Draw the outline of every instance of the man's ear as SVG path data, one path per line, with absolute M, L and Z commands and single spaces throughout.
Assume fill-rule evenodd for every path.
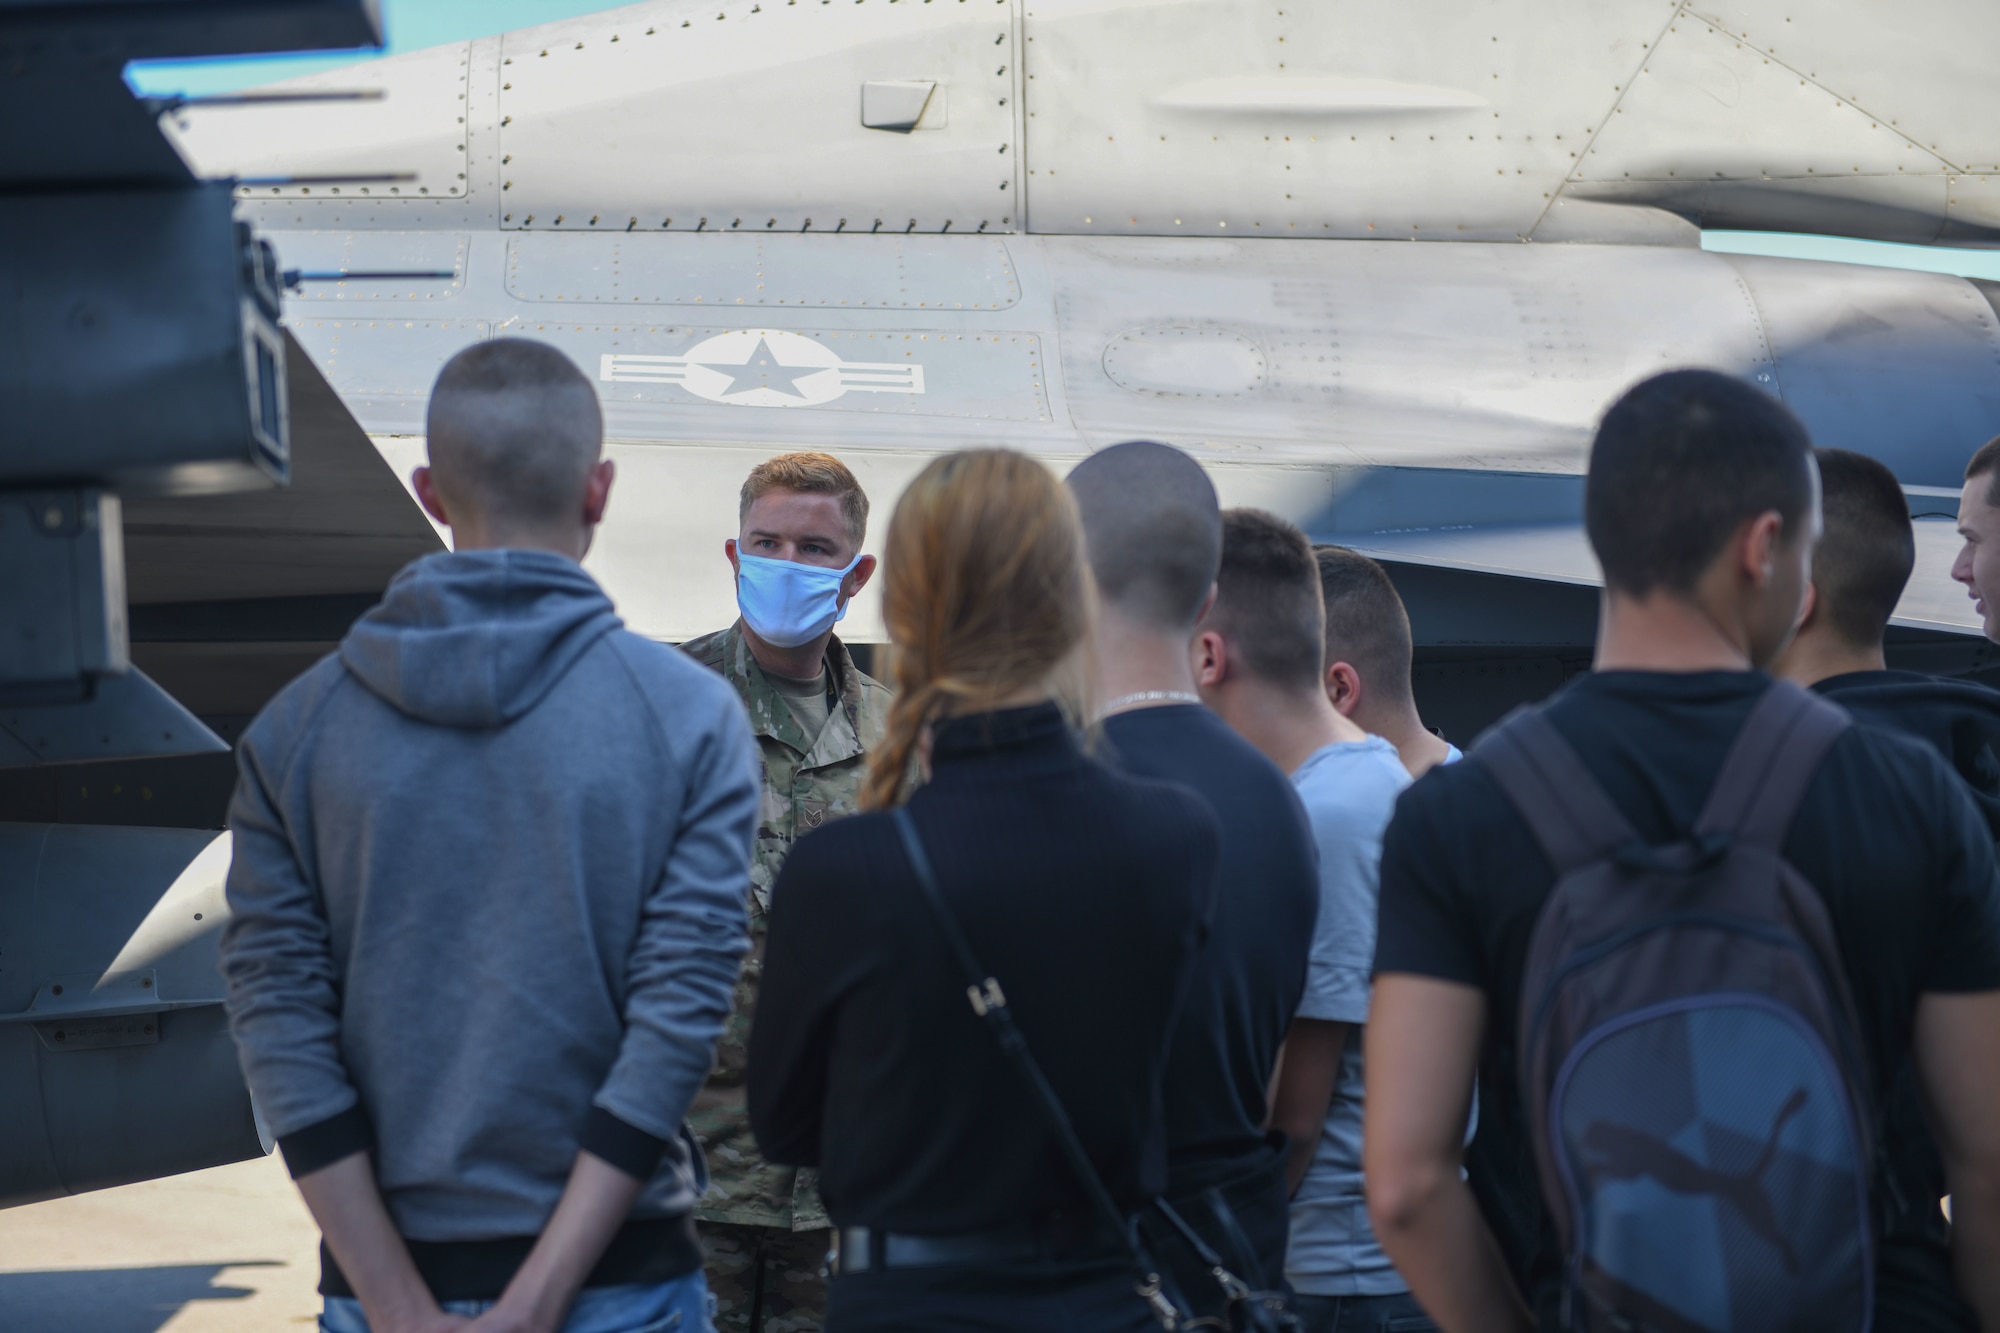
M 724 548 L 724 553 L 734 571 L 740 573 L 740 565 L 738 559 L 738 544 L 735 538 L 725 539 Z
M 453 524 L 437 487 L 430 466 L 419 466 L 412 472 L 412 487 L 421 506 L 436 522 L 450 528 Z
M 869 581 L 878 566 L 877 556 L 863 555 L 858 560 L 853 569 L 843 581 L 841 601 L 846 602 L 856 596 Z
M 586 484 L 582 518 L 586 527 L 595 527 L 603 520 L 615 475 L 615 464 L 610 458 L 600 460 L 592 469 Z
M 1334 708 L 1343 716 L 1351 717 L 1359 706 L 1362 694 L 1362 683 L 1358 673 L 1352 665 L 1344 661 L 1336 661 L 1327 668 L 1324 682 L 1327 695 Z
M 1191 643 L 1191 660 L 1197 684 L 1204 688 L 1218 687 L 1227 679 L 1229 663 L 1227 642 L 1221 634 L 1212 630 L 1198 632 Z
M 1739 571 L 1753 586 L 1761 589 L 1769 586 L 1775 574 L 1778 551 L 1785 534 L 1782 516 L 1775 511 L 1767 511 L 1748 521 L 1740 531 L 1737 543 Z

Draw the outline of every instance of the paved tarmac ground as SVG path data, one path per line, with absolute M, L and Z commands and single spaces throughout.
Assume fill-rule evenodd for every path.
M 276 1155 L 221 1168 L 0 1211 L 0 1332 L 24 1333 L 310 1333 L 316 1324 L 317 1231 Z

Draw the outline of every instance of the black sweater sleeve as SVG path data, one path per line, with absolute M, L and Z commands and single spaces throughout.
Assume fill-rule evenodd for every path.
M 774 885 L 762 979 L 748 1048 L 747 1097 L 752 1129 L 761 1151 L 769 1161 L 796 1166 L 818 1166 L 833 1024 L 840 990 L 835 973 L 867 966 L 869 945 L 878 932 L 856 929 L 856 914 L 865 910 L 857 895 L 843 894 L 844 855 L 828 844 L 851 844 L 858 829 L 836 825 L 801 840 L 788 857 Z

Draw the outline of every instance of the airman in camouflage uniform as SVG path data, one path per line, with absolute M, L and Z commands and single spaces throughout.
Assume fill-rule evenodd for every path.
M 826 657 L 833 707 L 817 738 L 810 738 L 753 656 L 740 624 L 683 645 L 685 651 L 735 684 L 745 703 L 763 758 L 762 816 L 753 861 L 750 912 L 751 948 L 736 989 L 733 1013 L 718 1045 L 717 1066 L 688 1119 L 707 1156 L 712 1187 L 696 1212 L 708 1251 L 707 1276 L 718 1303 L 719 1333 L 817 1333 L 823 1316 L 830 1224 L 819 1199 L 814 1171 L 766 1164 L 757 1153 L 749 1126 L 744 1087 L 748 1037 L 762 967 L 772 886 L 794 838 L 857 809 L 867 750 L 880 740 L 891 695 L 888 689 L 859 671 L 838 637 L 829 639 Z

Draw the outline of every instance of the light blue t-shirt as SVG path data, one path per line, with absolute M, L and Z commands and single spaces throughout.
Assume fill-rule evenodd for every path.
M 1312 1163 L 1291 1205 L 1287 1277 L 1298 1292 L 1325 1296 L 1395 1294 L 1409 1289 L 1377 1241 L 1368 1217 L 1362 1183 L 1363 1063 L 1359 1026 L 1367 1023 L 1376 937 L 1381 846 L 1398 795 L 1411 781 L 1393 745 L 1373 735 L 1364 741 L 1334 744 L 1317 751 L 1292 776 L 1310 820 L 1319 854 L 1321 900 L 1299 1017 L 1356 1024 L 1347 1042 L 1333 1099 Z

